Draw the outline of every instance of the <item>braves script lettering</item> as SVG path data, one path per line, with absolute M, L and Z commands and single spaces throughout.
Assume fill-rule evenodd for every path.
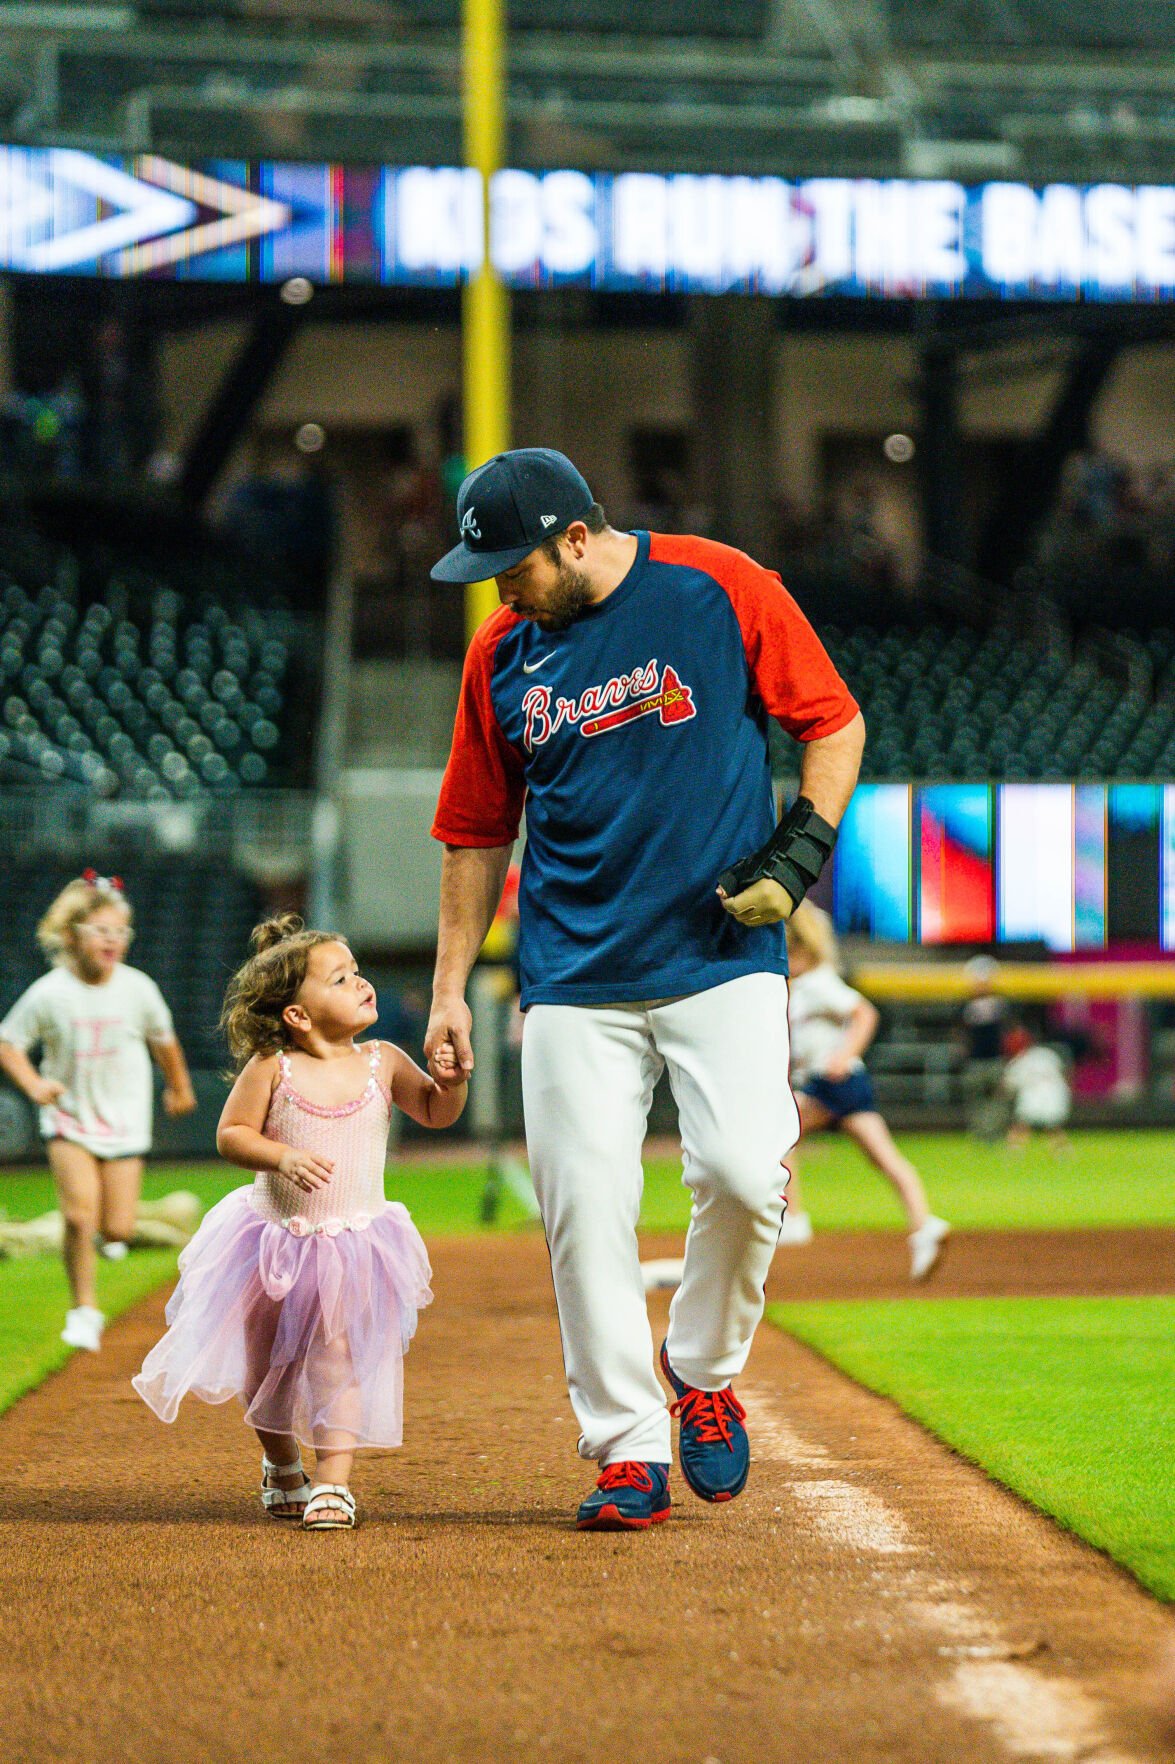
M 590 738 L 655 713 L 664 726 L 696 717 L 692 692 L 668 665 L 663 670 L 655 657 L 629 674 L 613 677 L 603 684 L 589 687 L 577 698 L 555 697 L 551 687 L 544 685 L 532 686 L 523 697 L 522 708 L 525 718 L 524 743 L 529 753 L 544 745 L 562 726 L 578 727 L 582 736 Z

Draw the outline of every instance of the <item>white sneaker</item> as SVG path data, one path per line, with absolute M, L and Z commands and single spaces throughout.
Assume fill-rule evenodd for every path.
M 910 1277 L 912 1281 L 919 1281 L 927 1277 L 939 1261 L 945 1243 L 951 1229 L 949 1223 L 931 1214 L 920 1228 L 908 1236 L 911 1258 Z
M 674 1290 L 680 1286 L 684 1264 L 682 1259 L 663 1258 L 641 1262 L 641 1272 L 645 1291 Z
M 106 1259 L 113 1262 L 119 1262 L 125 1259 L 129 1253 L 129 1246 L 126 1242 L 118 1240 L 103 1241 L 100 1253 Z
M 70 1346 L 96 1353 L 100 1350 L 105 1317 L 101 1311 L 91 1306 L 79 1306 L 68 1311 L 64 1328 L 61 1333 L 61 1339 Z
M 789 1208 L 785 1213 L 777 1241 L 779 1245 L 788 1246 L 806 1245 L 812 1242 L 814 1234 L 810 1214 L 800 1211 L 794 1212 Z

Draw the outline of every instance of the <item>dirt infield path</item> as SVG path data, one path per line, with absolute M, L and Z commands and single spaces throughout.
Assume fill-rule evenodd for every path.
M 1154 1663 L 1171 1638 L 1170 1618 L 1106 1561 L 1003 1493 L 897 1413 L 773 1331 L 761 1330 L 742 1389 L 751 1411 L 755 1462 L 747 1495 L 726 1511 L 695 1502 L 674 1471 L 675 1518 L 649 1535 L 576 1535 L 568 1521 L 591 1473 L 575 1458 L 544 1247 L 527 1235 L 438 1245 L 436 1295 L 408 1361 L 409 1443 L 401 1453 L 368 1456 L 356 1477 L 364 1524 L 355 1534 L 309 1537 L 266 1520 L 250 1495 L 257 1462 L 236 1410 L 193 1409 L 167 1430 L 136 1399 L 126 1381 L 160 1328 L 161 1298 L 113 1328 L 101 1358 L 81 1356 L 0 1422 L 0 1753 L 20 1764 L 219 1764 L 304 1757 L 337 1763 L 606 1759 L 654 1764 L 1001 1764 L 1014 1760 L 1155 1764 L 1167 1757 L 1147 1708 Z
M 1009 1231 L 956 1231 L 950 1238 L 942 1265 L 927 1282 L 912 1291 L 908 1277 L 908 1254 L 904 1239 L 897 1233 L 818 1233 L 811 1245 L 781 1248 L 774 1258 L 768 1289 L 769 1297 L 780 1300 L 976 1296 L 1145 1295 L 1175 1293 L 1175 1227 Z M 654 1240 L 666 1247 L 641 1253 L 680 1254 L 681 1238 Z

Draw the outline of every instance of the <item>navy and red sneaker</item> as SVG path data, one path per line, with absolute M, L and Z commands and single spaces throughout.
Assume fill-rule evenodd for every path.
M 611 1530 L 644 1529 L 669 1517 L 671 1504 L 668 1486 L 669 1468 L 666 1464 L 622 1461 L 606 1466 L 598 1479 L 596 1491 L 581 1504 L 577 1517 L 577 1528 Z
M 677 1398 L 669 1412 L 680 1421 L 679 1453 L 682 1472 L 693 1493 L 714 1504 L 730 1501 L 742 1492 L 748 1479 L 750 1458 L 749 1441 L 745 1424 L 746 1412 L 729 1386 L 714 1393 L 686 1385 L 674 1371 L 668 1359 L 666 1343 L 661 1344 L 660 1365 Z

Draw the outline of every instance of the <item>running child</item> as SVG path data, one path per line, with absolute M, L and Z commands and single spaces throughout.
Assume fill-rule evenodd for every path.
M 1043 1133 L 1055 1151 L 1065 1151 L 1069 1144 L 1065 1128 L 1071 1110 L 1072 1096 L 1063 1058 L 1054 1048 L 1037 1042 L 1025 1026 L 1017 1025 L 1005 1036 L 1004 1051 L 1007 1062 L 999 1086 L 1011 1100 L 1012 1119 L 1007 1132 L 1007 1142 L 1014 1150 L 1022 1150 L 1035 1130 Z
M 918 1171 L 898 1149 L 880 1112 L 862 1056 L 875 1036 L 879 1020 L 875 1007 L 845 982 L 838 971 L 836 938 L 829 915 L 805 900 L 787 922 L 791 1048 L 791 1080 L 799 1106 L 802 1136 L 824 1128 L 842 1128 L 895 1188 L 907 1214 L 912 1280 L 924 1279 L 936 1265 L 951 1227 L 931 1212 Z M 793 1157 L 781 1243 L 811 1241 L 811 1222 L 802 1205 Z
M 216 1142 L 222 1157 L 255 1173 L 252 1184 L 236 1189 L 210 1210 L 179 1262 L 181 1280 L 167 1307 L 168 1331 L 148 1355 L 133 1386 L 162 1419 L 171 1423 L 188 1392 L 212 1404 L 238 1397 L 262 1447 L 261 1505 L 272 1517 L 300 1521 L 305 1529 L 349 1528 L 355 1524 L 355 1502 L 349 1486 L 354 1454 L 361 1447 L 398 1447 L 402 1440 L 403 1356 L 431 1294 L 426 1249 L 403 1204 L 384 1198 L 384 1168 L 393 1105 L 426 1127 L 448 1127 L 465 1108 L 467 1085 L 454 1063 L 438 1053 L 429 1075 L 392 1043 L 355 1041 L 377 1018 L 376 996 L 341 936 L 305 929 L 296 915 L 283 915 L 256 927 L 252 955 L 229 984 L 221 1023 L 239 1073 L 221 1116 Z M 316 1448 L 316 1481 L 303 1471 L 299 1441 Z
M 132 912 L 120 880 L 89 871 L 63 888 L 38 925 L 37 938 L 53 969 L 30 986 L 0 1024 L 0 1067 L 40 1109 L 40 1124 L 65 1223 L 63 1253 L 73 1301 L 60 1336 L 69 1345 L 95 1352 L 100 1348 L 105 1318 L 96 1303 L 96 1234 L 102 1233 L 104 1254 L 118 1260 L 133 1234 L 142 1181 L 142 1160 L 152 1140 L 152 1055 L 164 1075 L 163 1106 L 171 1117 L 189 1113 L 197 1106 L 183 1052 L 175 1036 L 171 1014 L 154 980 L 124 962 L 132 936 Z M 40 1069 L 31 1062 L 29 1052 L 40 1046 Z

